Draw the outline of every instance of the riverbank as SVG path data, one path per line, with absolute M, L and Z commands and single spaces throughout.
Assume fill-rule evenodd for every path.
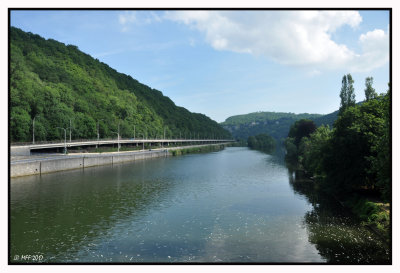
M 223 144 L 219 144 L 197 145 L 178 147 L 152 149 L 148 150 L 101 153 L 79 153 L 64 155 L 51 155 L 47 157 L 40 156 L 38 157 L 33 156 L 24 158 L 20 160 L 12 160 L 10 163 L 10 178 L 32 175 L 37 175 L 74 169 L 105 165 L 110 165 L 120 163 L 161 157 L 165 157 L 201 151 L 214 151 L 229 144 L 227 143 Z
M 313 191 L 317 192 L 323 192 L 332 197 L 343 207 L 360 220 L 362 226 L 366 227 L 380 237 L 385 243 L 390 244 L 391 238 L 390 211 L 390 203 L 385 203 L 378 199 L 354 193 L 346 198 L 342 197 L 339 199 L 334 195 L 325 189 L 321 187 L 321 184 L 323 177 L 309 177 L 305 171 L 301 169 L 294 169 L 295 176 L 295 180 L 304 181 L 309 181 L 312 185 Z
M 215 145 L 200 146 L 196 147 L 192 147 L 184 148 L 186 147 L 181 147 L 181 149 L 172 149 L 171 151 L 171 155 L 173 156 L 177 156 L 186 154 L 197 153 L 211 152 L 215 151 L 219 151 L 223 149 L 228 145 L 215 144 Z
M 342 202 L 344 206 L 350 209 L 361 220 L 363 225 L 367 227 L 377 234 L 388 243 L 390 243 L 391 234 L 390 231 L 390 203 L 384 203 L 378 200 L 374 200 L 358 195 L 354 195 L 343 202 Z

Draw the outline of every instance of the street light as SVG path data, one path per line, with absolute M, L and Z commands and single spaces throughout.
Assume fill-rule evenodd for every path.
M 35 119 L 37 115 L 35 115 L 32 122 L 32 136 L 33 134 L 32 139 L 32 144 L 35 144 L 35 134 L 34 136 L 35 132 L 35 126 L 34 128 L 35 123 Z
M 55 127 L 57 128 L 65 130 L 64 131 L 64 153 L 65 155 L 67 151 L 66 144 L 66 130 L 70 128 Z
M 101 119 L 97 120 L 97 139 L 96 150 L 98 148 L 99 136 L 99 121 L 102 120 L 104 121 L 104 119 Z
M 36 116 L 33 118 L 32 124 L 32 128 L 33 126 L 32 131 L 33 136 L 32 139 L 32 144 L 35 144 L 34 129 L 34 124 Z
M 163 144 L 164 140 L 165 142 L 165 139 L 166 135 L 165 137 L 166 129 L 164 126 L 164 130 L 163 139 L 161 143 L 162 149 L 164 147 Z
M 119 135 L 120 129 L 120 122 L 118 122 L 118 132 L 116 132 L 110 131 L 113 133 L 117 134 L 118 138 L 118 153 L 120 149 L 120 141 L 119 143 L 120 139 L 120 133 Z
M 70 118 L 70 125 L 69 129 L 70 137 L 70 143 L 72 139 L 71 135 L 72 123 L 71 119 Z

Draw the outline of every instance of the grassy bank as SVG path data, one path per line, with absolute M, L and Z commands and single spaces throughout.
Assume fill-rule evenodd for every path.
M 367 226 L 380 235 L 386 240 L 389 241 L 390 239 L 390 207 L 389 203 L 383 203 L 376 200 L 372 200 L 359 195 L 355 195 L 343 202 L 346 207 L 350 208 L 354 214 L 358 216 L 361 220 L 363 225 Z
M 296 174 L 296 179 L 305 180 L 309 180 L 314 182 L 314 190 L 317 192 L 321 191 L 333 197 L 347 209 L 351 211 L 354 215 L 360 219 L 362 225 L 367 227 L 380 236 L 385 242 L 390 242 L 391 238 L 390 211 L 390 203 L 384 202 L 380 196 L 376 192 L 372 193 L 367 191 L 361 191 L 350 193 L 337 198 L 337 195 L 329 190 L 326 186 L 326 177 L 317 175 L 312 176 L 299 164 L 291 164 L 286 161 L 288 169 Z
M 172 157 L 173 156 L 177 156 L 186 154 L 197 153 L 203 153 L 207 152 L 218 151 L 223 150 L 226 145 L 206 145 L 208 146 L 197 147 L 185 148 L 181 149 L 171 150 Z

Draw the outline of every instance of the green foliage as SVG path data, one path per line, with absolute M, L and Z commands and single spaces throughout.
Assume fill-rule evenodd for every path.
M 224 149 L 225 145 L 206 145 L 208 146 L 196 147 L 192 147 L 180 149 L 172 150 L 170 151 L 172 155 L 173 156 L 177 156 L 186 154 L 197 153 L 202 153 L 206 152 L 219 151 Z
M 249 137 L 247 143 L 248 141 L 248 146 L 253 149 L 256 149 L 268 152 L 272 152 L 275 149 L 276 143 L 275 139 L 267 134 L 260 134 L 258 135 Z
M 331 189 L 339 194 L 353 191 L 362 188 L 372 189 L 376 186 L 377 174 L 373 169 L 373 163 L 375 158 L 377 158 L 377 151 L 376 146 L 380 139 L 384 135 L 385 123 L 383 112 L 384 108 L 382 104 L 382 99 L 378 98 L 367 102 L 360 106 L 348 107 L 341 115 L 336 122 L 326 162 L 325 170 L 327 175 L 327 183 Z
M 316 126 L 312 120 L 302 119 L 297 121 L 291 126 L 288 134 L 286 139 L 285 139 L 284 143 L 286 150 L 286 154 L 285 158 L 287 162 L 294 166 L 301 162 L 303 156 L 300 152 L 300 143 L 303 138 L 307 138 L 312 133 L 316 130 Z
M 298 168 L 302 169 L 310 176 L 318 176 L 323 177 L 321 187 L 325 190 L 341 198 L 357 193 L 364 193 L 375 194 L 379 192 L 384 200 L 391 200 L 391 154 L 390 89 L 387 94 L 382 94 L 361 104 L 343 104 L 340 113 L 331 131 L 327 126 L 320 126 L 315 132 L 307 134 L 307 128 L 312 131 L 312 126 L 307 127 L 303 130 L 299 130 L 301 121 L 296 122 L 292 127 L 285 142 L 287 162 L 292 165 L 296 163 Z M 341 97 L 353 82 L 350 75 L 343 77 Z
M 324 115 L 320 117 L 314 118 L 312 119 L 317 127 L 321 126 L 322 125 L 328 126 L 332 128 L 334 123 L 336 120 L 338 116 L 339 111 L 338 110 L 331 113 Z
M 391 99 L 391 90 L 389 89 L 386 95 L 381 95 L 380 106 L 382 109 L 383 126 L 382 130 L 373 143 L 371 149 L 376 156 L 371 156 L 367 158 L 371 163 L 371 172 L 376 173 L 377 179 L 377 185 L 382 193 L 384 200 L 391 200 L 392 193 L 391 191 L 392 177 L 391 179 L 392 171 L 392 157 L 391 142 L 392 144 L 391 135 Z
M 346 201 L 345 205 L 352 208 L 352 212 L 356 214 L 363 222 L 364 225 L 371 225 L 379 230 L 385 237 L 389 237 L 390 223 L 390 212 L 388 204 L 381 203 L 370 201 L 368 199 L 355 195 Z
M 314 122 L 311 120 L 306 119 L 302 119 L 297 121 L 296 121 L 291 127 L 289 131 L 288 137 L 293 138 L 294 138 L 294 144 L 298 147 L 300 142 L 303 137 L 309 137 L 311 133 L 312 133 L 316 130 L 316 126 Z
M 66 45 L 51 39 L 46 40 L 37 35 L 12 27 L 10 31 L 10 135 L 11 141 L 32 141 L 32 121 L 35 116 L 40 116 L 40 121 L 35 124 L 35 139 L 42 140 L 56 140 L 64 138 L 64 134 L 55 127 L 68 128 L 72 119 L 72 139 L 84 138 L 88 139 L 97 137 L 97 122 L 99 122 L 99 132 L 101 138 L 114 137 L 118 122 L 120 122 L 120 136 L 125 137 L 136 137 L 146 135 L 150 137 L 160 137 L 164 135 L 164 128 L 166 137 L 174 137 L 195 135 L 201 138 L 231 138 L 230 134 L 217 123 L 204 115 L 190 112 L 184 108 L 176 106 L 171 100 L 160 92 L 140 83 L 131 77 L 118 72 L 103 63 L 80 51 L 76 46 Z
M 373 77 L 367 77 L 365 81 L 365 83 L 366 89 L 364 90 L 365 92 L 366 101 L 368 101 L 377 97 L 378 96 L 375 90 L 372 86 L 373 82 Z
M 301 163 L 305 170 L 311 174 L 324 175 L 324 169 L 323 163 L 327 154 L 328 145 L 331 140 L 332 134 L 332 130 L 327 126 L 321 126 L 316 129 L 316 131 L 309 136 L 311 137 L 303 137 L 300 143 L 299 148 L 299 152 L 302 156 Z
M 11 135 L 15 136 L 15 138 L 24 139 L 30 139 L 31 135 L 31 130 L 30 130 L 32 122 L 28 112 L 22 107 L 20 107 L 16 106 L 16 107 L 11 108 L 10 114 L 11 118 L 10 123 L 10 131 Z
M 305 113 L 303 114 L 299 114 L 279 112 L 255 112 L 253 113 L 249 113 L 249 114 L 233 116 L 226 119 L 227 120 L 221 124 L 226 125 L 239 125 L 253 122 L 276 121 L 277 121 L 283 118 L 306 119 L 310 119 L 314 117 L 318 117 L 322 115 L 314 114 L 309 114 Z
M 292 165 L 297 165 L 298 161 L 298 149 L 295 143 L 295 139 L 290 137 L 287 137 L 284 143 L 286 151 L 285 160 Z
M 354 106 L 355 104 L 355 99 L 354 86 L 353 88 L 354 81 L 352 78 L 351 74 L 348 74 L 343 76 L 342 81 L 342 87 L 340 93 L 340 100 L 341 98 L 340 108 L 339 112 L 342 113 L 347 107 Z

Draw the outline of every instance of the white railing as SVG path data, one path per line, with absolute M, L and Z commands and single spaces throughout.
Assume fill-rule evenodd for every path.
M 232 142 L 236 140 L 230 139 L 183 139 L 179 138 L 173 139 L 157 139 L 135 138 L 120 138 L 119 142 L 127 143 L 146 142 L 150 142 L 154 143 L 159 142 Z M 82 143 L 84 145 L 96 145 L 97 143 L 101 144 L 105 142 L 118 143 L 118 138 L 104 138 L 99 140 L 95 139 L 75 139 L 71 141 L 67 140 L 65 145 L 69 146 L 72 144 L 78 144 Z M 57 145 L 64 145 L 66 142 L 62 141 L 35 141 L 35 144 L 32 144 L 32 142 L 25 142 L 11 143 L 11 147 L 16 146 L 29 146 L 31 147 L 48 145 L 52 146 Z

